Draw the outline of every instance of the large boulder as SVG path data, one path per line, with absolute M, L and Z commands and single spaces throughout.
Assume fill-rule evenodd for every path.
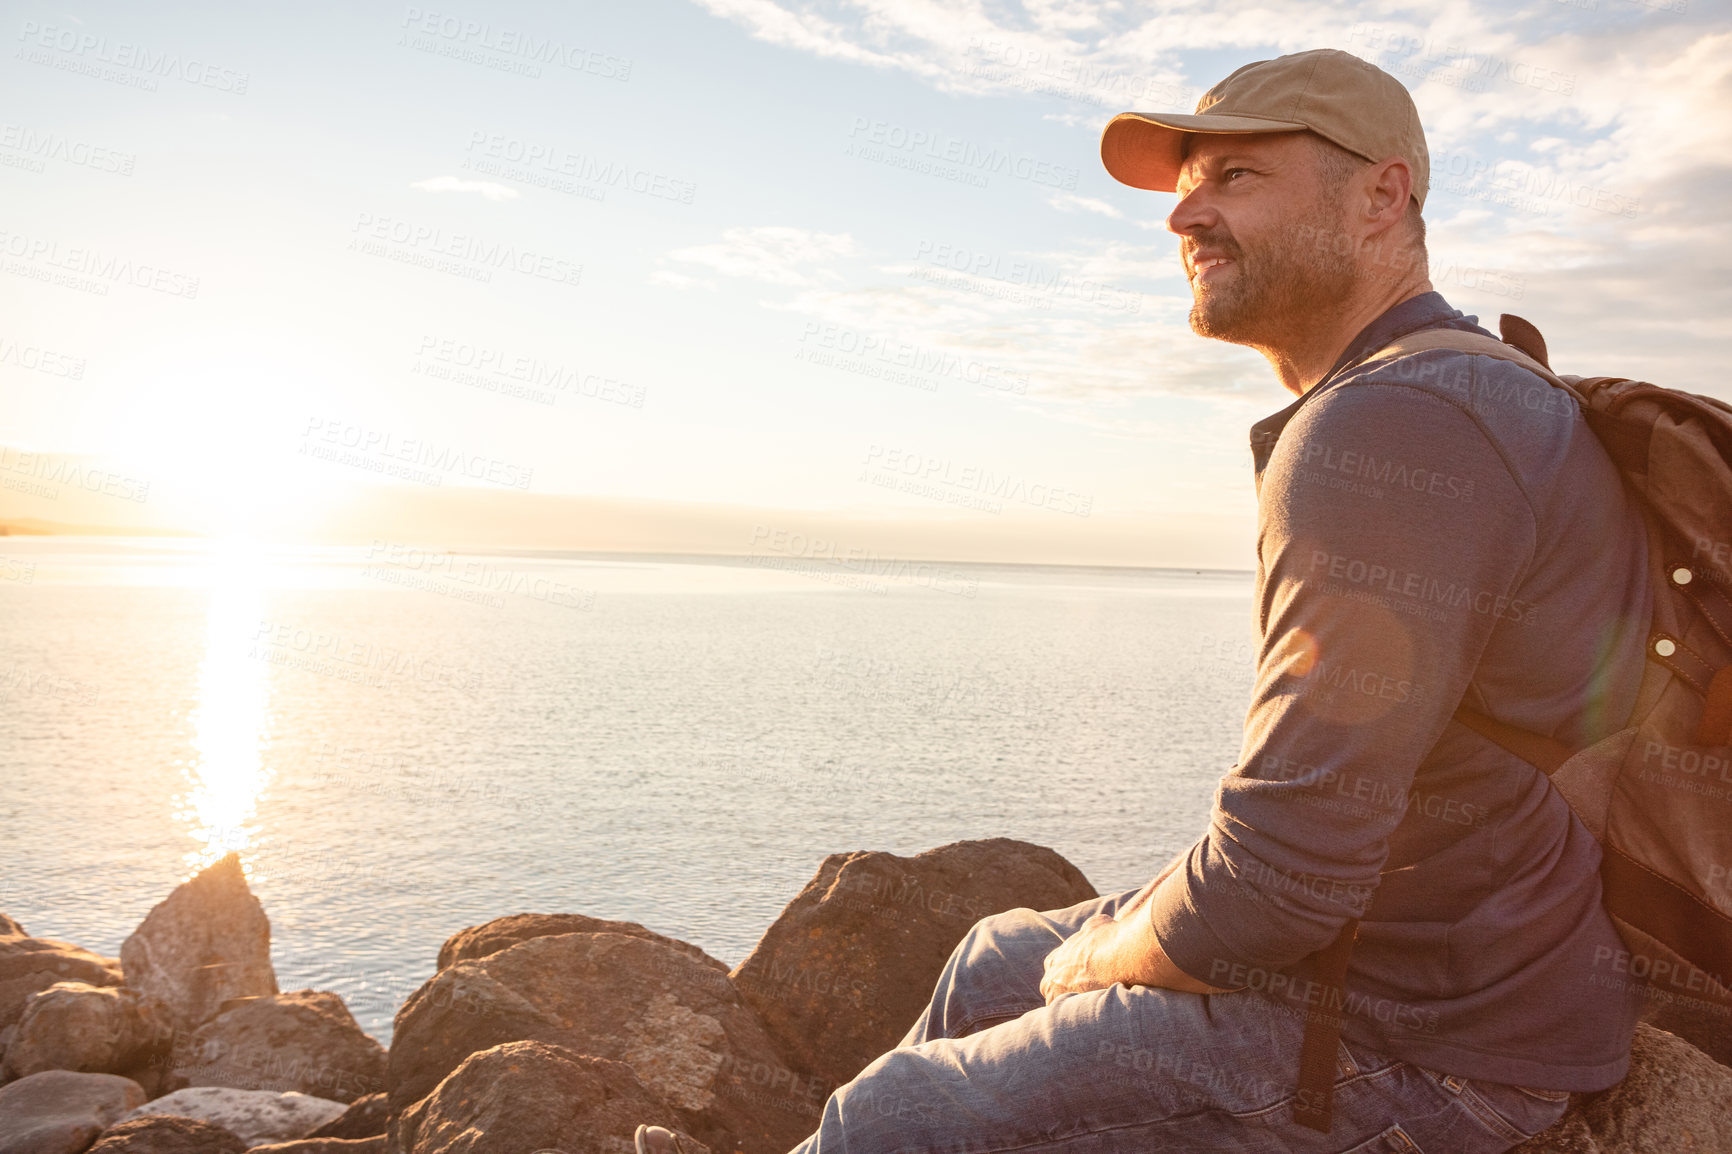
M 341 1103 L 297 1093 L 238 1089 L 222 1087 L 189 1087 L 153 1100 L 127 1115 L 126 1121 L 153 1115 L 178 1115 L 208 1121 L 235 1133 L 249 1147 L 298 1139 L 343 1114 L 345 1107 Z
M 60 941 L 30 937 L 16 920 L 0 913 L 0 1055 L 4 1051 L 30 996 L 58 982 L 75 981 L 98 986 L 119 986 L 122 980 L 119 959 L 108 958 Z
M 726 973 L 727 967 L 694 945 L 658 934 L 637 923 L 596 918 L 578 914 L 545 914 L 524 913 L 502 917 L 460 931 L 445 941 L 438 954 L 437 969 L 442 970 L 459 961 L 476 960 L 532 938 L 574 933 L 617 933 L 654 940 L 683 953 L 701 963 Z
M 1642 1020 L 1655 1028 L 1680 1037 L 1721 1064 L 1732 1066 L 1732 997 L 1722 988 L 1709 985 L 1710 996 L 1698 997 L 1688 993 L 1680 994 L 1662 987 L 1650 986 L 1645 991 L 1646 1000 Z
M 240 1137 L 226 1128 L 204 1120 L 178 1115 L 151 1115 L 120 1123 L 104 1132 L 87 1154 L 243 1154 L 247 1147 Z
M 688 1120 L 681 1128 L 716 1148 L 780 1151 L 789 1149 L 814 1129 L 823 1098 L 754 1099 L 753 1073 L 765 1072 L 756 1085 L 766 1085 L 777 1071 L 784 1086 L 792 1077 L 754 1013 L 742 1002 L 724 973 L 652 938 L 612 933 L 577 933 L 533 938 L 478 960 L 457 962 L 438 973 L 409 998 L 398 1012 L 388 1062 L 389 1093 L 393 1116 L 401 1116 L 474 1053 L 517 1041 L 536 1041 L 628 1065 L 643 1084 Z
M 163 1003 L 133 989 L 76 982 L 58 982 L 30 996 L 5 1054 L 3 1076 L 9 1080 L 49 1069 L 119 1074 L 144 1083 L 161 1067 L 173 1042 L 173 1024 Z
M 1009 838 L 954 843 L 907 858 L 877 851 L 830 855 L 733 973 L 734 982 L 793 1065 L 829 1088 L 844 1083 L 901 1039 L 918 1018 L 952 949 L 978 919 L 1013 908 L 1059 909 L 1098 895 L 1083 874 L 1053 850 Z
M 176 1086 L 220 1086 L 259 1090 L 294 1091 L 347 1104 L 385 1087 L 386 1050 L 361 1029 L 337 993 L 305 990 L 248 1000 L 224 1010 L 176 1047 L 170 1082 Z
M 393 1137 L 397 1154 L 512 1154 L 556 1150 L 564 1154 L 628 1154 L 638 1124 L 682 1126 L 680 1114 L 639 1081 L 630 1066 L 538 1042 L 514 1042 L 469 1055 L 430 1095 L 408 1108 L 395 1122 Z
M 261 904 L 248 888 L 238 855 L 232 852 L 180 885 L 155 907 L 122 946 L 121 958 L 126 984 L 166 1002 L 179 1028 L 191 1032 L 213 1015 L 230 999 L 275 995 L 279 992 L 270 958 L 270 926 Z
M 145 1101 L 145 1092 L 137 1083 L 116 1075 L 55 1070 L 36 1073 L 0 1087 L 0 1154 L 77 1154 L 87 1149 L 99 1134 Z
M 389 1116 L 388 1096 L 381 1092 L 355 1099 L 340 1117 L 318 1128 L 308 1135 L 308 1139 L 327 1138 L 350 1140 L 369 1138 L 387 1133 Z
M 254 1154 L 389 1154 L 389 1141 L 386 1135 L 358 1139 L 344 1139 L 311 1137 L 284 1143 L 276 1143 L 253 1147 Z
M 1629 1074 L 1621 1084 L 1609 1090 L 1575 1097 L 1568 1112 L 1556 1125 L 1513 1150 L 1512 1154 L 1715 1154 L 1732 1150 L 1732 1069 L 1722 1066 L 1679 1038 L 1644 1024 L 1636 1026 Z

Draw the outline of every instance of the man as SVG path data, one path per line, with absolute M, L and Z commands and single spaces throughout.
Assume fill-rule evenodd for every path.
M 1395 339 L 1435 328 L 1482 331 L 1430 289 L 1423 244 L 1429 156 L 1413 101 L 1393 77 L 1347 54 L 1325 49 L 1247 65 L 1210 90 L 1194 115 L 1123 114 L 1106 127 L 1101 156 L 1115 179 L 1179 197 L 1168 218 L 1192 290 L 1194 332 L 1258 349 L 1296 400 L 1250 433 L 1258 487 L 1257 674 L 1238 763 L 1221 780 L 1208 832 L 1146 887 L 1049 913 L 1015 910 L 977 923 L 952 954 L 929 1007 L 901 1044 L 832 1095 L 802 1154 L 891 1151 L 1392 1151 L 1470 1154 L 1505 1150 L 1558 1119 L 1571 1092 L 1604 1089 L 1624 1077 L 1639 997 L 1594 968 L 1622 946 L 1600 903 L 1598 844 L 1538 771 L 1451 718 L 1459 703 L 1577 747 L 1619 728 L 1632 707 L 1642 667 L 1649 598 L 1643 521 L 1569 397 L 1513 363 L 1446 350 L 1383 355 Z M 1322 1033 L 1323 1102 L 1300 1088 L 1300 1056 L 1309 1028 L 1339 1008 L 1340 1040 Z M 1332 992 L 1325 963 L 1350 944 L 1343 995 Z M 678 1148 L 665 1130 L 639 1139 L 646 1150 Z

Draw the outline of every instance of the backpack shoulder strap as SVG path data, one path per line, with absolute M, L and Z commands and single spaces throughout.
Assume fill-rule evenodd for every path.
M 1572 381 L 1556 374 L 1544 363 L 1513 345 L 1487 335 L 1452 329 L 1426 329 L 1398 338 L 1371 356 L 1368 360 L 1395 359 L 1423 352 L 1443 349 L 1494 358 L 1516 364 L 1570 394 L 1585 405 L 1585 399 Z

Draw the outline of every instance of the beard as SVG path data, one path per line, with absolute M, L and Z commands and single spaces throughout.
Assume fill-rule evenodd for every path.
M 1223 253 L 1234 262 L 1219 285 L 1192 281 L 1193 305 L 1188 317 L 1191 330 L 1201 336 L 1249 346 L 1270 346 L 1289 333 L 1311 326 L 1313 318 L 1350 298 L 1358 276 L 1351 253 L 1339 254 L 1330 240 L 1343 235 L 1340 225 L 1341 206 L 1319 202 L 1258 241 L 1243 246 L 1225 227 L 1191 235 L 1194 246 Z M 1312 238 L 1302 244 L 1296 237 Z

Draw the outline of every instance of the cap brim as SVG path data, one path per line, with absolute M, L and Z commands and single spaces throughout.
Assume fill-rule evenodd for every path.
M 1122 113 L 1107 124 L 1101 139 L 1101 158 L 1109 174 L 1122 183 L 1140 189 L 1168 192 L 1175 191 L 1180 168 L 1182 140 L 1186 134 L 1245 134 L 1302 131 L 1309 127 L 1301 123 L 1222 114 L 1162 114 Z

